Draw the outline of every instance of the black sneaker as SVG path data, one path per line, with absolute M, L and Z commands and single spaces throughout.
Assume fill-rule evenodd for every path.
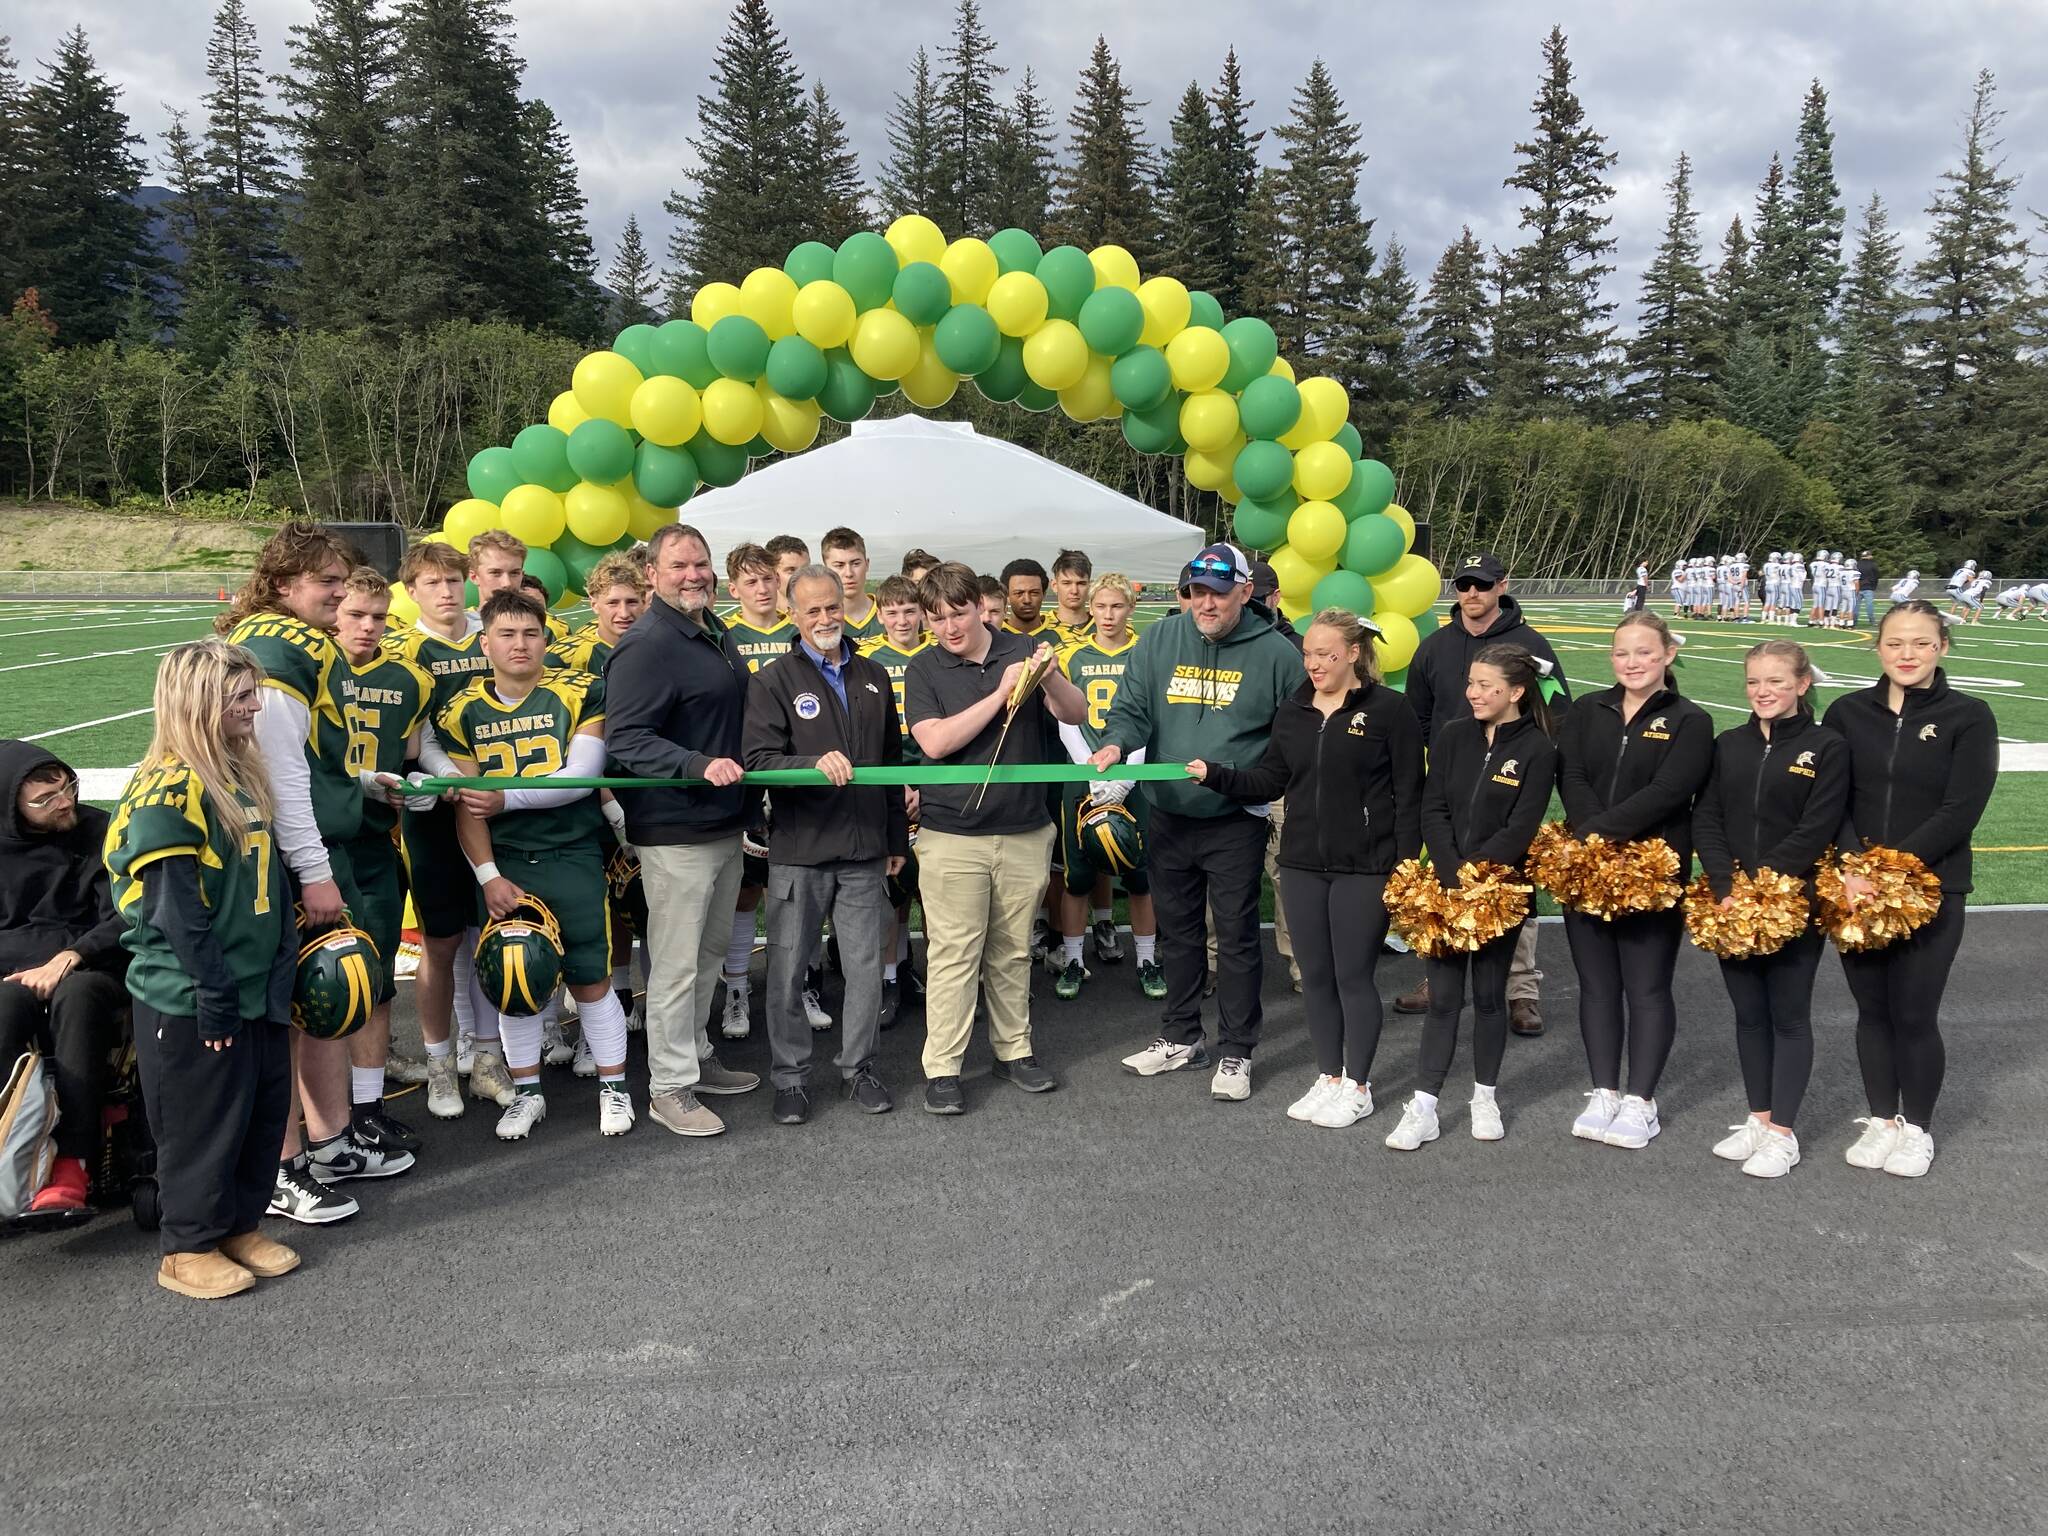
M 894 1106 L 893 1098 L 880 1078 L 871 1067 L 862 1067 L 850 1078 L 843 1080 L 841 1096 L 855 1102 L 865 1113 L 874 1114 L 888 1113 Z
M 1009 1061 L 996 1060 L 992 1068 L 992 1076 L 1008 1081 L 1027 1092 L 1040 1094 L 1058 1088 L 1058 1081 L 1035 1061 L 1035 1056 L 1027 1056 Z
M 311 1146 L 309 1150 L 310 1173 L 323 1184 L 363 1178 L 377 1179 L 400 1175 L 410 1170 L 415 1164 L 414 1156 L 406 1150 L 372 1147 L 360 1141 L 350 1133 L 343 1133 L 326 1142 Z
M 804 1124 L 810 1117 L 810 1103 L 807 1091 L 801 1087 L 786 1087 L 776 1089 L 773 1105 L 773 1117 L 776 1123 L 787 1125 Z
M 409 1126 L 387 1112 L 381 1101 L 353 1106 L 351 1114 L 351 1132 L 357 1143 L 385 1151 L 415 1153 L 421 1148 L 421 1139 Z
M 961 1083 L 958 1076 L 931 1078 L 926 1084 L 924 1107 L 929 1114 L 952 1116 L 964 1114 L 966 1108 Z
M 268 1214 L 283 1217 L 303 1224 L 318 1225 L 341 1221 L 358 1213 L 359 1205 L 353 1198 L 329 1189 L 312 1175 L 304 1153 L 293 1161 L 280 1163 Z
M 905 961 L 899 967 L 899 980 L 905 1002 L 913 1006 L 920 1005 L 926 996 L 926 984 L 924 972 L 912 961 Z
M 892 1028 L 897 1021 L 901 1000 L 901 989 L 898 981 L 885 978 L 882 984 L 880 1004 L 878 1014 L 878 1028 L 884 1030 Z
M 1104 919 L 1092 923 L 1090 931 L 1097 958 L 1103 964 L 1113 965 L 1121 963 L 1124 953 L 1116 925 L 1112 919 Z

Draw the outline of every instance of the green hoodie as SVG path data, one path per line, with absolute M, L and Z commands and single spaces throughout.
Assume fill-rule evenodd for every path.
M 1254 767 L 1265 752 L 1278 706 L 1306 677 L 1300 654 L 1257 605 L 1246 605 L 1236 626 L 1219 643 L 1205 638 L 1187 613 L 1178 613 L 1152 624 L 1142 633 L 1117 692 L 1104 733 L 1104 743 L 1120 746 L 1126 758 L 1142 747 L 1149 762 L 1180 763 L 1195 758 L 1240 768 Z M 1166 811 L 1189 817 L 1214 817 L 1241 811 L 1243 806 L 1191 781 L 1159 781 L 1144 786 L 1153 803 Z

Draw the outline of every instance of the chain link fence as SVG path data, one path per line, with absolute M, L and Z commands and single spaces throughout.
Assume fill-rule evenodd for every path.
M 42 597 L 75 599 L 92 598 L 168 598 L 190 600 L 212 600 L 224 593 L 232 593 L 247 574 L 243 571 L 0 571 L 0 598 Z

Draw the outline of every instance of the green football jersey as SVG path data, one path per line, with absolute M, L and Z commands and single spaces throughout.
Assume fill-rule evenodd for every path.
M 341 652 L 331 634 L 288 614 L 262 613 L 246 617 L 226 638 L 250 651 L 266 671 L 268 686 L 279 689 L 307 706 L 310 718 L 305 749 L 310 771 L 310 797 L 317 829 L 324 840 L 343 841 L 355 836 L 362 822 L 363 795 L 348 766 L 349 734 L 333 685 L 333 673 L 341 663 Z
M 859 648 L 859 654 L 875 661 L 888 673 L 902 734 L 903 759 L 906 764 L 918 764 L 925 760 L 910 733 L 904 715 L 905 677 L 911 661 L 933 644 L 928 632 L 921 632 L 917 642 L 908 649 L 898 648 L 884 635 L 870 640 Z
M 434 688 L 429 710 L 429 721 L 437 721 L 440 715 L 475 678 L 490 672 L 490 665 L 480 646 L 481 631 L 473 614 L 468 616 L 469 630 L 460 641 L 448 640 L 417 624 L 386 636 L 383 647 L 386 653 L 411 662 L 432 677 Z
M 144 909 L 142 872 L 150 863 L 185 855 L 197 859 L 199 888 L 213 934 L 238 985 L 240 1013 L 245 1018 L 265 1017 L 270 970 L 293 922 L 291 889 L 270 828 L 261 818 L 255 801 L 235 789 L 236 803 L 224 814 L 208 799 L 197 775 L 180 763 L 137 770 L 111 819 L 103 848 L 115 903 L 129 924 L 121 942 L 133 955 L 125 980 L 132 997 L 162 1013 L 187 1017 L 197 1013 L 197 990 L 164 935 L 149 922 Z
M 594 622 L 577 630 L 566 639 L 548 645 L 545 664 L 550 669 L 567 669 L 602 675 L 604 664 L 615 647 L 602 639 Z
M 1093 637 L 1067 645 L 1060 653 L 1059 664 L 1067 677 L 1083 694 L 1088 706 L 1087 714 L 1079 729 L 1091 748 L 1102 747 L 1109 713 L 1137 641 L 1135 633 L 1128 635 L 1122 645 L 1114 649 L 1105 649 Z
M 349 735 L 348 765 L 351 773 L 382 772 L 403 774 L 408 739 L 427 716 L 435 681 L 417 665 L 399 656 L 381 653 L 359 667 L 343 656 L 332 677 Z M 397 811 L 387 804 L 365 799 L 362 814 L 364 829 L 387 834 L 396 825 Z
M 501 702 L 487 677 L 474 680 L 441 715 L 436 727 L 451 754 L 474 762 L 479 775 L 498 777 L 541 777 L 557 772 L 566 764 L 570 740 L 584 727 L 604 718 L 604 680 L 587 672 L 561 670 L 544 673 L 526 696 L 513 705 Z M 580 843 L 595 844 L 604 825 L 596 791 L 558 808 L 501 812 L 488 821 L 494 847 L 517 853 L 550 853 Z
M 795 625 L 784 617 L 766 629 L 755 627 L 736 611 L 723 623 L 731 645 L 746 663 L 749 673 L 755 673 L 788 652 L 796 635 Z
M 870 596 L 866 619 L 857 624 L 849 616 L 844 619 L 845 634 L 852 639 L 857 648 L 869 641 L 884 634 L 879 603 Z

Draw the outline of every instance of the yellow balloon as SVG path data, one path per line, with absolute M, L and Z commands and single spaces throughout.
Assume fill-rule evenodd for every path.
M 1415 538 L 1415 523 L 1413 518 L 1404 507 L 1398 504 L 1390 504 L 1384 511 L 1385 515 L 1397 523 L 1403 530 L 1403 544 L 1404 554 L 1412 549 Z
M 1334 560 L 1312 561 L 1289 544 L 1284 544 L 1267 557 L 1279 581 L 1282 595 L 1303 602 L 1308 600 L 1317 582 L 1335 568 Z
M 745 445 L 761 432 L 763 421 L 761 400 L 753 385 L 739 380 L 721 378 L 713 381 L 700 395 L 704 429 L 715 441 L 732 446 Z
M 1312 603 L 1308 600 L 1289 597 L 1283 594 L 1280 598 L 1279 605 L 1283 616 L 1298 626 L 1311 615 Z
M 985 241 L 972 237 L 963 237 L 949 244 L 937 263 L 950 282 L 952 302 L 982 304 L 987 297 L 999 273 L 998 259 Z
M 854 327 L 849 346 L 853 361 L 872 378 L 887 381 L 898 381 L 916 365 L 921 351 L 920 339 L 916 328 L 909 319 L 893 309 L 877 308 L 860 315 Z
M 505 495 L 501 508 L 504 529 L 532 548 L 550 546 L 561 536 L 566 526 L 566 513 L 560 496 L 542 485 L 528 483 L 515 487 Z
M 740 287 L 741 312 L 761 325 L 772 341 L 794 334 L 792 311 L 798 289 L 794 281 L 782 268 L 762 266 L 749 273 Z
M 1098 420 L 1106 415 L 1115 401 L 1111 383 L 1111 359 L 1091 354 L 1081 380 L 1060 391 L 1058 397 L 1061 408 L 1069 418 L 1078 421 Z
M 718 320 L 742 311 L 740 290 L 732 284 L 720 281 L 706 284 L 692 298 L 690 318 L 707 332 Z
M 786 453 L 800 452 L 811 445 L 818 435 L 821 409 L 814 400 L 792 400 L 769 389 L 764 381 L 758 387 L 763 413 L 762 436 L 774 447 Z
M 626 500 L 610 487 L 585 481 L 572 488 L 564 497 L 565 519 L 568 532 L 583 543 L 598 546 L 609 546 L 628 531 L 630 513 Z
M 1091 354 L 1079 329 L 1072 322 L 1054 319 L 1047 322 L 1025 339 L 1021 358 L 1028 377 L 1043 388 L 1058 391 L 1078 383 L 1088 369 Z
M 1188 392 L 1214 389 L 1220 382 L 1229 368 L 1230 358 L 1228 347 L 1217 330 L 1202 326 L 1187 326 L 1174 336 L 1165 349 L 1174 386 Z
M 1214 449 L 1189 448 L 1184 457 L 1184 471 L 1190 483 L 1199 489 L 1221 493 L 1235 488 L 1231 477 L 1236 455 L 1245 442 L 1241 434 L 1234 434 L 1221 447 Z
M 547 413 L 547 423 L 566 435 L 573 432 L 576 427 L 589 418 L 589 414 L 576 400 L 573 390 L 566 390 L 554 396 Z
M 938 358 L 931 329 L 920 331 L 920 353 L 917 363 L 900 381 L 904 397 L 921 409 L 933 409 L 950 401 L 958 386 L 959 377 Z
M 1371 579 L 1376 601 L 1375 615 L 1391 613 L 1415 617 L 1427 612 L 1439 598 L 1442 585 L 1441 578 L 1433 564 L 1409 552 L 1387 571 Z
M 1217 493 L 1226 504 L 1234 507 L 1240 504 L 1243 498 L 1242 490 L 1231 480 L 1218 489 Z
M 1042 281 L 1032 273 L 1017 271 L 998 276 L 986 297 L 986 307 L 1002 334 L 1012 337 L 1028 337 L 1045 322 L 1049 306 L 1049 296 Z
M 948 246 L 943 232 L 933 220 L 921 214 L 906 214 L 893 221 L 883 237 L 898 256 L 900 265 L 906 266 L 914 262 L 938 263 Z
M 680 446 L 696 434 L 702 420 L 702 409 L 698 393 L 686 380 L 664 375 L 658 375 L 647 379 L 634 391 L 630 412 L 632 428 L 648 441 L 664 447 Z
M 1382 631 L 1381 638 L 1373 645 L 1383 675 L 1409 667 L 1420 641 L 1419 631 L 1410 617 L 1377 609 L 1372 620 Z
M 499 525 L 500 508 L 479 498 L 467 498 L 452 505 L 444 519 L 443 530 L 449 543 L 465 549 L 472 538 Z
M 1351 459 L 1341 446 L 1333 442 L 1325 441 L 1311 443 L 1297 451 L 1294 462 L 1293 484 L 1296 491 L 1308 502 L 1329 502 L 1344 491 L 1353 473 Z
M 1348 524 L 1341 510 L 1325 500 L 1309 500 L 1299 504 L 1289 516 L 1287 527 L 1287 543 L 1306 559 L 1317 562 L 1333 559 L 1344 546 Z
M 1279 439 L 1284 445 L 1297 450 L 1309 444 L 1329 440 L 1348 420 L 1350 405 L 1348 395 L 1341 384 L 1330 378 L 1318 376 L 1300 381 L 1298 388 L 1301 401 L 1301 413 L 1295 427 Z
M 1143 344 L 1164 348 L 1172 338 L 1187 326 L 1191 310 L 1189 291 L 1179 280 L 1169 276 L 1155 276 L 1139 285 L 1136 292 L 1145 313 L 1145 320 L 1141 340 Z
M 837 283 L 829 280 L 817 280 L 806 284 L 799 290 L 792 304 L 792 321 L 796 333 L 824 351 L 845 345 L 852 333 L 856 319 L 856 307 L 852 296 Z
M 1292 365 L 1283 357 L 1277 357 L 1268 374 L 1280 376 L 1293 383 L 1296 376 Z
M 650 539 L 659 528 L 677 519 L 674 510 L 656 507 L 640 495 L 631 478 L 626 477 L 611 488 L 619 494 L 628 507 L 628 532 L 637 540 L 644 541 Z
M 391 587 L 387 624 L 392 627 L 406 627 L 415 624 L 420 617 L 420 609 L 402 584 Z
M 1106 244 L 1090 250 L 1089 259 L 1096 275 L 1096 287 L 1121 287 L 1134 292 L 1140 287 L 1140 274 L 1137 262 L 1128 250 L 1118 245 Z
M 631 425 L 630 407 L 634 393 L 644 380 L 640 371 L 631 361 L 615 352 L 604 350 L 587 354 L 574 366 L 572 385 L 576 401 L 590 417 L 606 419 L 622 426 Z
M 1236 398 L 1226 391 L 1211 388 L 1189 394 L 1183 402 L 1179 414 L 1180 432 L 1190 448 L 1211 451 L 1219 449 L 1238 433 L 1239 416 Z

